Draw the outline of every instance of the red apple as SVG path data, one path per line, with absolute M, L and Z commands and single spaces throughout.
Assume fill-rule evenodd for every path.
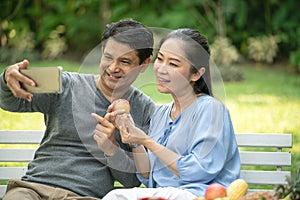
M 226 197 L 227 193 L 226 195 L 226 188 L 220 184 L 216 183 L 211 184 L 206 190 L 205 195 L 206 200 L 214 200 L 216 198 L 221 198 Z
M 129 102 L 125 99 L 116 99 L 118 100 L 114 100 L 112 103 L 112 110 L 114 111 L 119 110 L 123 110 L 127 113 L 131 112 L 130 111 L 130 106 Z

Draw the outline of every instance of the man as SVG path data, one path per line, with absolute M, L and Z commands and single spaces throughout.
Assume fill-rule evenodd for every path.
M 20 69 L 26 69 L 30 65 L 27 60 L 7 67 L 0 77 L 0 105 L 2 109 L 14 112 L 40 112 L 44 114 L 46 128 L 44 136 L 39 147 L 36 152 L 33 160 L 29 163 L 27 173 L 19 180 L 10 180 L 4 200 L 29 199 L 96 199 L 101 198 L 108 192 L 114 188 L 114 180 L 118 181 L 126 187 L 134 187 L 140 184 L 132 170 L 133 162 L 126 152 L 130 150 L 129 146 L 121 143 L 119 135 L 114 126 L 109 120 L 107 109 L 113 100 L 119 98 L 125 98 L 131 103 L 131 113 L 137 126 L 147 131 L 151 115 L 156 105 L 144 94 L 130 85 L 139 73 L 143 72 L 149 63 L 152 54 L 153 38 L 151 31 L 135 20 L 122 20 L 121 21 L 107 25 L 103 35 L 101 51 L 100 72 L 98 76 L 64 72 L 62 78 L 64 91 L 60 94 L 32 94 L 26 91 L 21 87 L 21 83 L 26 83 L 30 85 L 35 85 L 34 81 L 20 74 Z M 90 114 L 97 113 L 96 121 Z M 93 130 L 97 127 L 97 131 Z

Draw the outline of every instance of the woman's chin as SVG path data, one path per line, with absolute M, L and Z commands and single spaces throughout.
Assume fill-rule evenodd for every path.
M 168 88 L 160 86 L 158 86 L 157 89 L 160 93 L 167 94 L 171 93 L 171 92 Z

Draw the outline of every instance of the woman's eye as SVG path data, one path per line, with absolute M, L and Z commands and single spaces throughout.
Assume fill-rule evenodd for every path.
M 159 61 L 160 61 L 164 60 L 160 57 L 155 58 Z

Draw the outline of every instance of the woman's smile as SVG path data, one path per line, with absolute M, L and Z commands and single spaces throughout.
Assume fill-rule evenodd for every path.
M 163 85 L 169 83 L 170 81 L 170 80 L 163 78 L 159 76 L 157 76 L 158 85 L 159 84 Z

